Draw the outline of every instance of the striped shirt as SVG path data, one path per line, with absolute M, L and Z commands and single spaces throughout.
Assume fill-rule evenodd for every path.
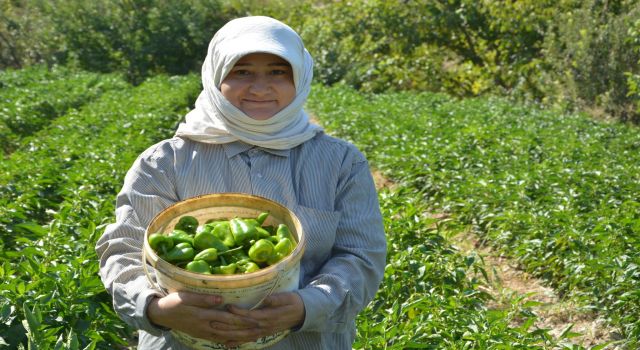
M 153 325 L 146 316 L 146 305 L 159 293 L 149 285 L 141 264 L 141 253 L 145 229 L 157 213 L 176 202 L 195 196 L 211 193 L 239 192 L 262 196 L 280 203 L 294 212 L 301 221 L 307 240 L 307 247 L 301 262 L 299 293 L 304 303 L 306 316 L 303 325 L 269 349 L 351 349 L 356 334 L 355 317 L 374 297 L 383 275 L 386 256 L 386 242 L 377 195 L 367 161 L 351 143 L 319 133 L 315 137 L 292 149 L 276 150 L 257 147 L 239 141 L 227 144 L 207 144 L 176 137 L 156 144 L 141 154 L 126 175 L 123 187 L 117 197 L 116 221 L 108 226 L 96 246 L 100 262 L 100 275 L 113 300 L 114 309 L 123 320 L 139 330 L 139 349 L 184 349 L 170 333 Z

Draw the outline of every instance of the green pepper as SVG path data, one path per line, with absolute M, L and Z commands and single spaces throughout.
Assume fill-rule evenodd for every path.
M 265 229 L 271 235 L 275 235 L 276 233 L 276 227 L 275 227 L 272 225 L 269 225 L 265 226 L 261 226 L 261 228 Z
M 214 231 L 213 229 L 213 234 L 217 237 L 222 241 L 224 245 L 230 248 L 235 246 L 235 241 L 233 235 L 231 231 L 229 222 L 224 222 L 215 226 Z
M 257 238 L 267 238 L 271 236 L 271 234 L 265 229 L 259 226 L 257 228 L 256 226 Z
M 250 258 L 247 254 L 242 247 L 237 247 L 241 249 L 235 250 L 230 250 L 226 252 L 225 251 L 224 257 L 225 257 L 227 261 L 232 262 L 249 261 L 251 259 Z M 230 252 L 230 255 L 225 253 Z
M 279 241 L 278 237 L 273 235 L 266 238 L 266 239 L 270 240 L 274 245 L 278 243 Z
M 216 261 L 218 258 L 218 252 L 216 248 L 208 248 L 203 250 L 196 254 L 193 260 L 196 261 L 200 260 L 208 262 Z
M 245 261 L 237 263 L 239 272 L 242 273 L 249 273 L 254 272 L 260 270 L 260 269 L 259 265 L 252 261 Z
M 278 253 L 274 251 L 274 253 L 270 256 L 269 257 L 266 262 L 269 265 L 273 265 L 275 264 L 284 258 L 284 255 Z
M 212 219 L 208 219 L 205 223 L 205 224 L 213 226 L 213 227 L 217 225 L 218 224 L 223 223 L 228 221 L 226 220 Z
M 237 265 L 236 263 L 230 263 L 232 264 L 218 266 L 211 268 L 211 272 L 215 274 L 221 274 L 228 275 L 236 273 Z
M 201 232 L 212 232 L 215 226 L 216 225 L 207 224 L 202 225 L 197 227 L 195 234 L 197 234 Z
M 172 239 L 160 233 L 153 233 L 148 238 L 150 246 L 155 252 L 165 254 L 172 248 L 174 244 Z
M 186 265 L 185 269 L 192 272 L 206 274 L 211 274 L 211 270 L 208 263 L 206 261 L 202 260 L 195 260 L 190 262 Z
M 271 255 L 272 255 L 274 250 L 274 246 L 272 242 L 266 239 L 260 239 L 253 244 L 250 248 L 248 252 L 249 257 L 255 262 L 260 263 L 266 262 Z
M 287 225 L 283 224 L 280 224 L 277 229 L 276 235 L 278 238 L 278 240 L 283 240 L 281 239 L 287 238 L 294 242 L 293 236 L 292 235 Z
M 222 265 L 221 259 L 216 259 L 218 260 L 212 261 L 207 262 L 212 270 L 214 267 L 218 267 Z
M 199 224 L 197 219 L 195 217 L 186 215 L 181 217 L 174 227 L 174 229 L 180 230 L 184 231 L 188 233 L 195 234 L 196 230 L 197 229 Z
M 213 232 L 209 231 L 201 231 L 194 236 L 193 242 L 193 246 L 198 250 L 203 250 L 209 248 L 214 248 L 221 252 L 229 249 Z
M 288 255 L 293 251 L 295 246 L 291 240 L 287 238 L 283 238 L 275 245 L 274 250 L 275 252 L 284 256 Z
M 176 245 L 163 256 L 163 259 L 169 262 L 179 262 L 192 260 L 195 255 L 195 251 L 189 243 L 183 242 Z
M 257 237 L 256 225 L 258 226 L 256 219 L 247 219 L 235 218 L 230 220 L 230 228 L 234 239 L 235 245 L 240 246 Z
M 193 246 L 193 236 L 182 230 L 176 229 L 172 230 L 167 236 L 173 240 L 174 245 L 176 245 L 180 243 L 188 243 Z
M 268 216 L 269 216 L 269 212 L 261 212 L 256 219 L 259 225 L 262 225 Z
M 293 242 L 289 238 L 284 238 L 277 243 L 274 248 L 273 254 L 266 261 L 268 265 L 273 265 L 283 259 L 287 256 L 294 250 L 295 246 Z

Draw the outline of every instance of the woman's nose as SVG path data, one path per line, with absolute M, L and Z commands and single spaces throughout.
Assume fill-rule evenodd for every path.
M 271 87 L 270 82 L 268 77 L 260 75 L 257 75 L 253 80 L 250 85 L 249 88 L 249 92 L 256 94 L 266 93 L 269 92 Z

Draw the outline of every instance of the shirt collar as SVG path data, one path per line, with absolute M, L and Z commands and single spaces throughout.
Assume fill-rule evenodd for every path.
M 274 149 L 259 147 L 240 141 L 234 141 L 236 142 L 227 143 L 223 144 L 224 150 L 228 158 L 231 158 L 239 154 L 247 151 L 255 147 L 262 150 L 270 153 L 274 155 L 284 157 L 288 157 L 290 153 L 290 149 L 286 149 L 282 150 Z

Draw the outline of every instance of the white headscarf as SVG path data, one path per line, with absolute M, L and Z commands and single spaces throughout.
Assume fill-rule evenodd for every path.
M 214 36 L 209 45 L 208 52 L 202 67 L 202 79 L 203 89 L 195 103 L 195 109 L 186 114 L 186 122 L 180 124 L 176 132 L 176 136 L 186 137 L 201 142 L 218 144 L 233 142 L 239 140 L 255 145 L 273 149 L 288 149 L 296 146 L 311 138 L 322 129 L 318 126 L 310 123 L 307 114 L 302 110 L 310 91 L 313 72 L 313 61 L 298 34 L 288 26 L 272 18 L 261 16 L 251 16 L 232 20 L 222 27 Z M 287 106 L 269 119 L 257 120 L 250 117 L 229 102 L 220 91 L 221 83 L 239 59 L 248 54 L 257 52 L 277 55 L 289 62 L 292 68 L 296 94 L 294 100 Z

